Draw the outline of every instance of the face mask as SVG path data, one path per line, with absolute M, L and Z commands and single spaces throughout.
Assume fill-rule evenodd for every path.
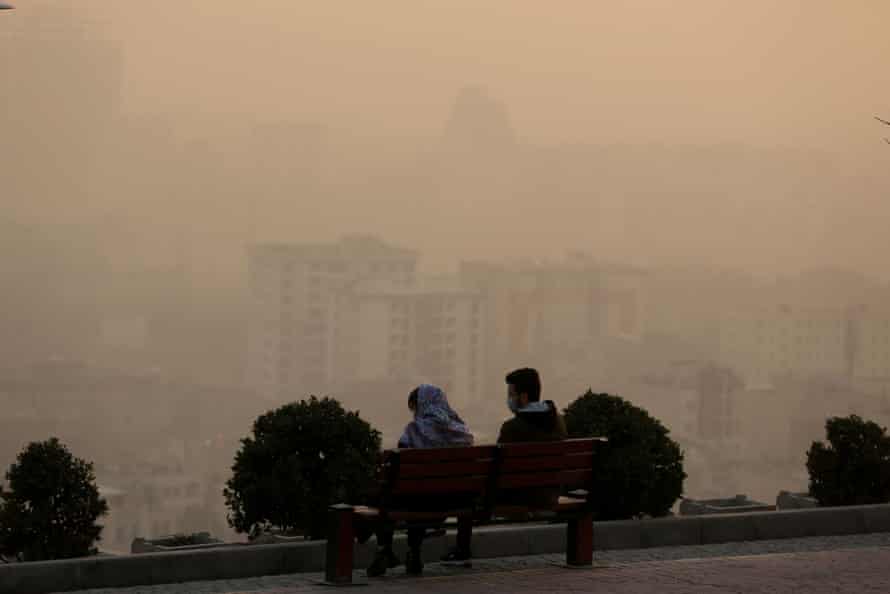
M 515 399 L 508 395 L 507 398 L 507 405 L 511 412 L 515 413 L 514 414 L 518 412 L 519 408 L 518 404 L 517 404 Z

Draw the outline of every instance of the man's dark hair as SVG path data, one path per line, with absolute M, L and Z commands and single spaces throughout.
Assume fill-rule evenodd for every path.
M 541 388 L 541 381 L 538 371 L 532 368 L 523 368 L 510 372 L 506 377 L 506 383 L 514 386 L 517 394 L 527 394 L 528 398 L 530 402 L 536 402 L 540 400 Z
M 416 388 L 409 393 L 408 402 L 408 406 L 416 408 L 418 398 L 419 390 Z

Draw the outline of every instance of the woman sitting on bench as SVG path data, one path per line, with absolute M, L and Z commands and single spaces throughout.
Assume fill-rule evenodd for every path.
M 409 394 L 408 407 L 415 417 L 406 427 L 398 442 L 398 448 L 430 448 L 472 446 L 474 439 L 466 424 L 450 406 L 444 391 L 434 385 L 422 384 Z M 378 527 L 377 534 L 378 548 L 374 558 L 367 570 L 368 577 L 377 577 L 386 573 L 387 569 L 393 568 L 399 565 L 399 560 L 392 550 L 393 536 L 393 528 L 390 524 Z M 410 574 L 422 574 L 423 566 L 420 551 L 426 528 L 408 526 L 409 550 L 406 559 L 406 572 Z M 454 501 L 443 501 L 443 508 Z

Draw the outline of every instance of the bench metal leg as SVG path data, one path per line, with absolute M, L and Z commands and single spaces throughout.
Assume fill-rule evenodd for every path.
M 471 550 L 471 544 L 473 524 L 473 518 L 470 516 L 459 516 L 457 524 L 456 548 L 460 553 L 469 553 Z
M 568 521 L 567 533 L 566 564 L 572 566 L 587 566 L 592 565 L 593 559 L 593 517 L 591 512 L 572 519 Z
M 353 557 L 354 545 L 353 514 L 354 510 L 353 506 L 342 504 L 329 506 L 329 522 L 326 549 L 325 572 L 325 581 L 330 584 L 343 585 L 348 585 L 352 583 L 354 561 Z

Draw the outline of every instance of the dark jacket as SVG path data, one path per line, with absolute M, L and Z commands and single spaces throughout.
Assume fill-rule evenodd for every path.
M 553 401 L 548 400 L 543 402 L 533 403 L 521 410 L 511 419 L 503 423 L 497 442 L 500 443 L 538 442 L 553 441 L 559 441 L 567 438 L 567 430 L 563 419 L 557 410 Z
M 532 403 L 502 425 L 497 443 L 511 443 L 561 441 L 567 438 L 567 430 L 563 419 L 552 401 L 548 401 Z M 497 503 L 507 505 L 515 504 L 527 505 L 531 508 L 548 508 L 555 504 L 559 495 L 559 489 L 545 488 L 535 488 L 531 489 L 519 489 L 499 492 Z

